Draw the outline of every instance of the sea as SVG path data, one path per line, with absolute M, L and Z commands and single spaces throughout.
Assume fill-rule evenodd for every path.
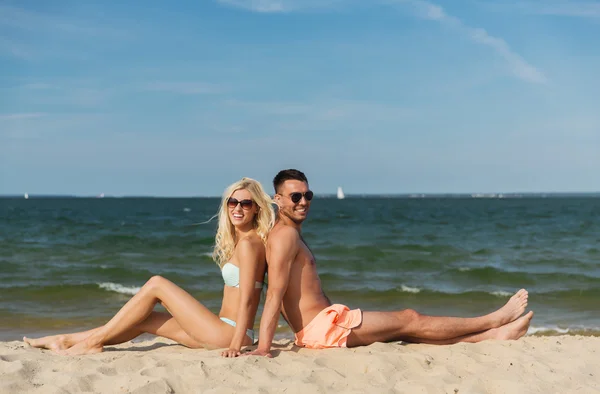
M 504 304 L 521 287 L 529 290 L 529 308 L 535 315 L 528 335 L 600 335 L 600 195 L 565 196 L 561 195 L 469 196 L 348 196 L 344 199 L 316 195 L 302 234 L 315 255 L 323 288 L 332 301 L 365 310 L 395 310 L 411 308 L 425 314 L 467 317 L 489 313 Z M 91 328 L 105 323 L 152 275 L 161 275 L 181 286 L 212 311 L 219 312 L 223 288 L 219 268 L 211 258 L 217 220 L 206 223 L 218 210 L 219 198 L 37 198 L 0 198 L 0 341 L 20 339 L 23 335 L 36 336 Z M 292 332 L 281 319 L 277 337 L 292 337 Z

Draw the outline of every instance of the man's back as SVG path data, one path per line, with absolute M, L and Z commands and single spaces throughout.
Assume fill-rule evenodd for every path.
M 288 286 L 282 301 L 283 306 L 282 312 L 293 330 L 297 332 L 301 330 L 322 310 L 331 305 L 330 300 L 323 293 L 315 262 L 314 256 L 296 229 L 279 221 L 270 232 L 267 244 L 267 260 L 268 264 L 272 246 L 286 241 L 291 242 L 296 252 L 290 270 Z

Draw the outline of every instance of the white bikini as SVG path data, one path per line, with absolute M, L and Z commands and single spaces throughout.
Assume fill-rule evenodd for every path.
M 239 267 L 233 264 L 228 262 L 222 268 L 222 275 L 225 285 L 227 286 L 239 288 L 240 277 L 240 271 Z M 236 328 L 236 322 L 228 318 L 224 317 L 219 317 L 222 321 Z M 251 339 L 254 344 L 254 330 L 250 329 L 246 329 L 246 335 L 251 338 Z M 263 283 L 261 282 L 255 282 L 255 289 L 262 289 Z
M 227 286 L 239 288 L 240 275 L 240 271 L 239 267 L 233 264 L 228 262 L 222 268 L 222 276 L 224 281 Z M 262 282 L 255 282 L 255 288 L 258 289 L 262 288 L 263 284 Z

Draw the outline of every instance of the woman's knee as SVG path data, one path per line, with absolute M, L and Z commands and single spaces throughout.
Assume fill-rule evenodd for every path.
M 183 344 L 186 346 L 192 349 L 206 349 L 207 347 L 203 344 L 194 340 L 190 340 L 187 344 Z
M 154 275 L 156 276 L 153 276 L 145 283 L 144 288 L 146 288 L 146 290 L 151 290 L 158 289 L 165 286 L 169 281 L 165 278 L 159 275 Z

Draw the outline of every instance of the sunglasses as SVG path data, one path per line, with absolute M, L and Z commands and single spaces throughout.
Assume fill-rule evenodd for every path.
M 235 198 L 230 197 L 227 201 L 227 206 L 230 208 L 236 208 L 238 204 L 241 205 L 242 210 L 249 210 L 253 208 L 254 203 L 251 199 L 238 200 Z
M 299 203 L 303 196 L 306 200 L 307 201 L 311 201 L 314 196 L 313 192 L 309 190 L 310 191 L 304 192 L 306 193 L 295 192 L 290 194 L 289 197 L 293 203 Z

